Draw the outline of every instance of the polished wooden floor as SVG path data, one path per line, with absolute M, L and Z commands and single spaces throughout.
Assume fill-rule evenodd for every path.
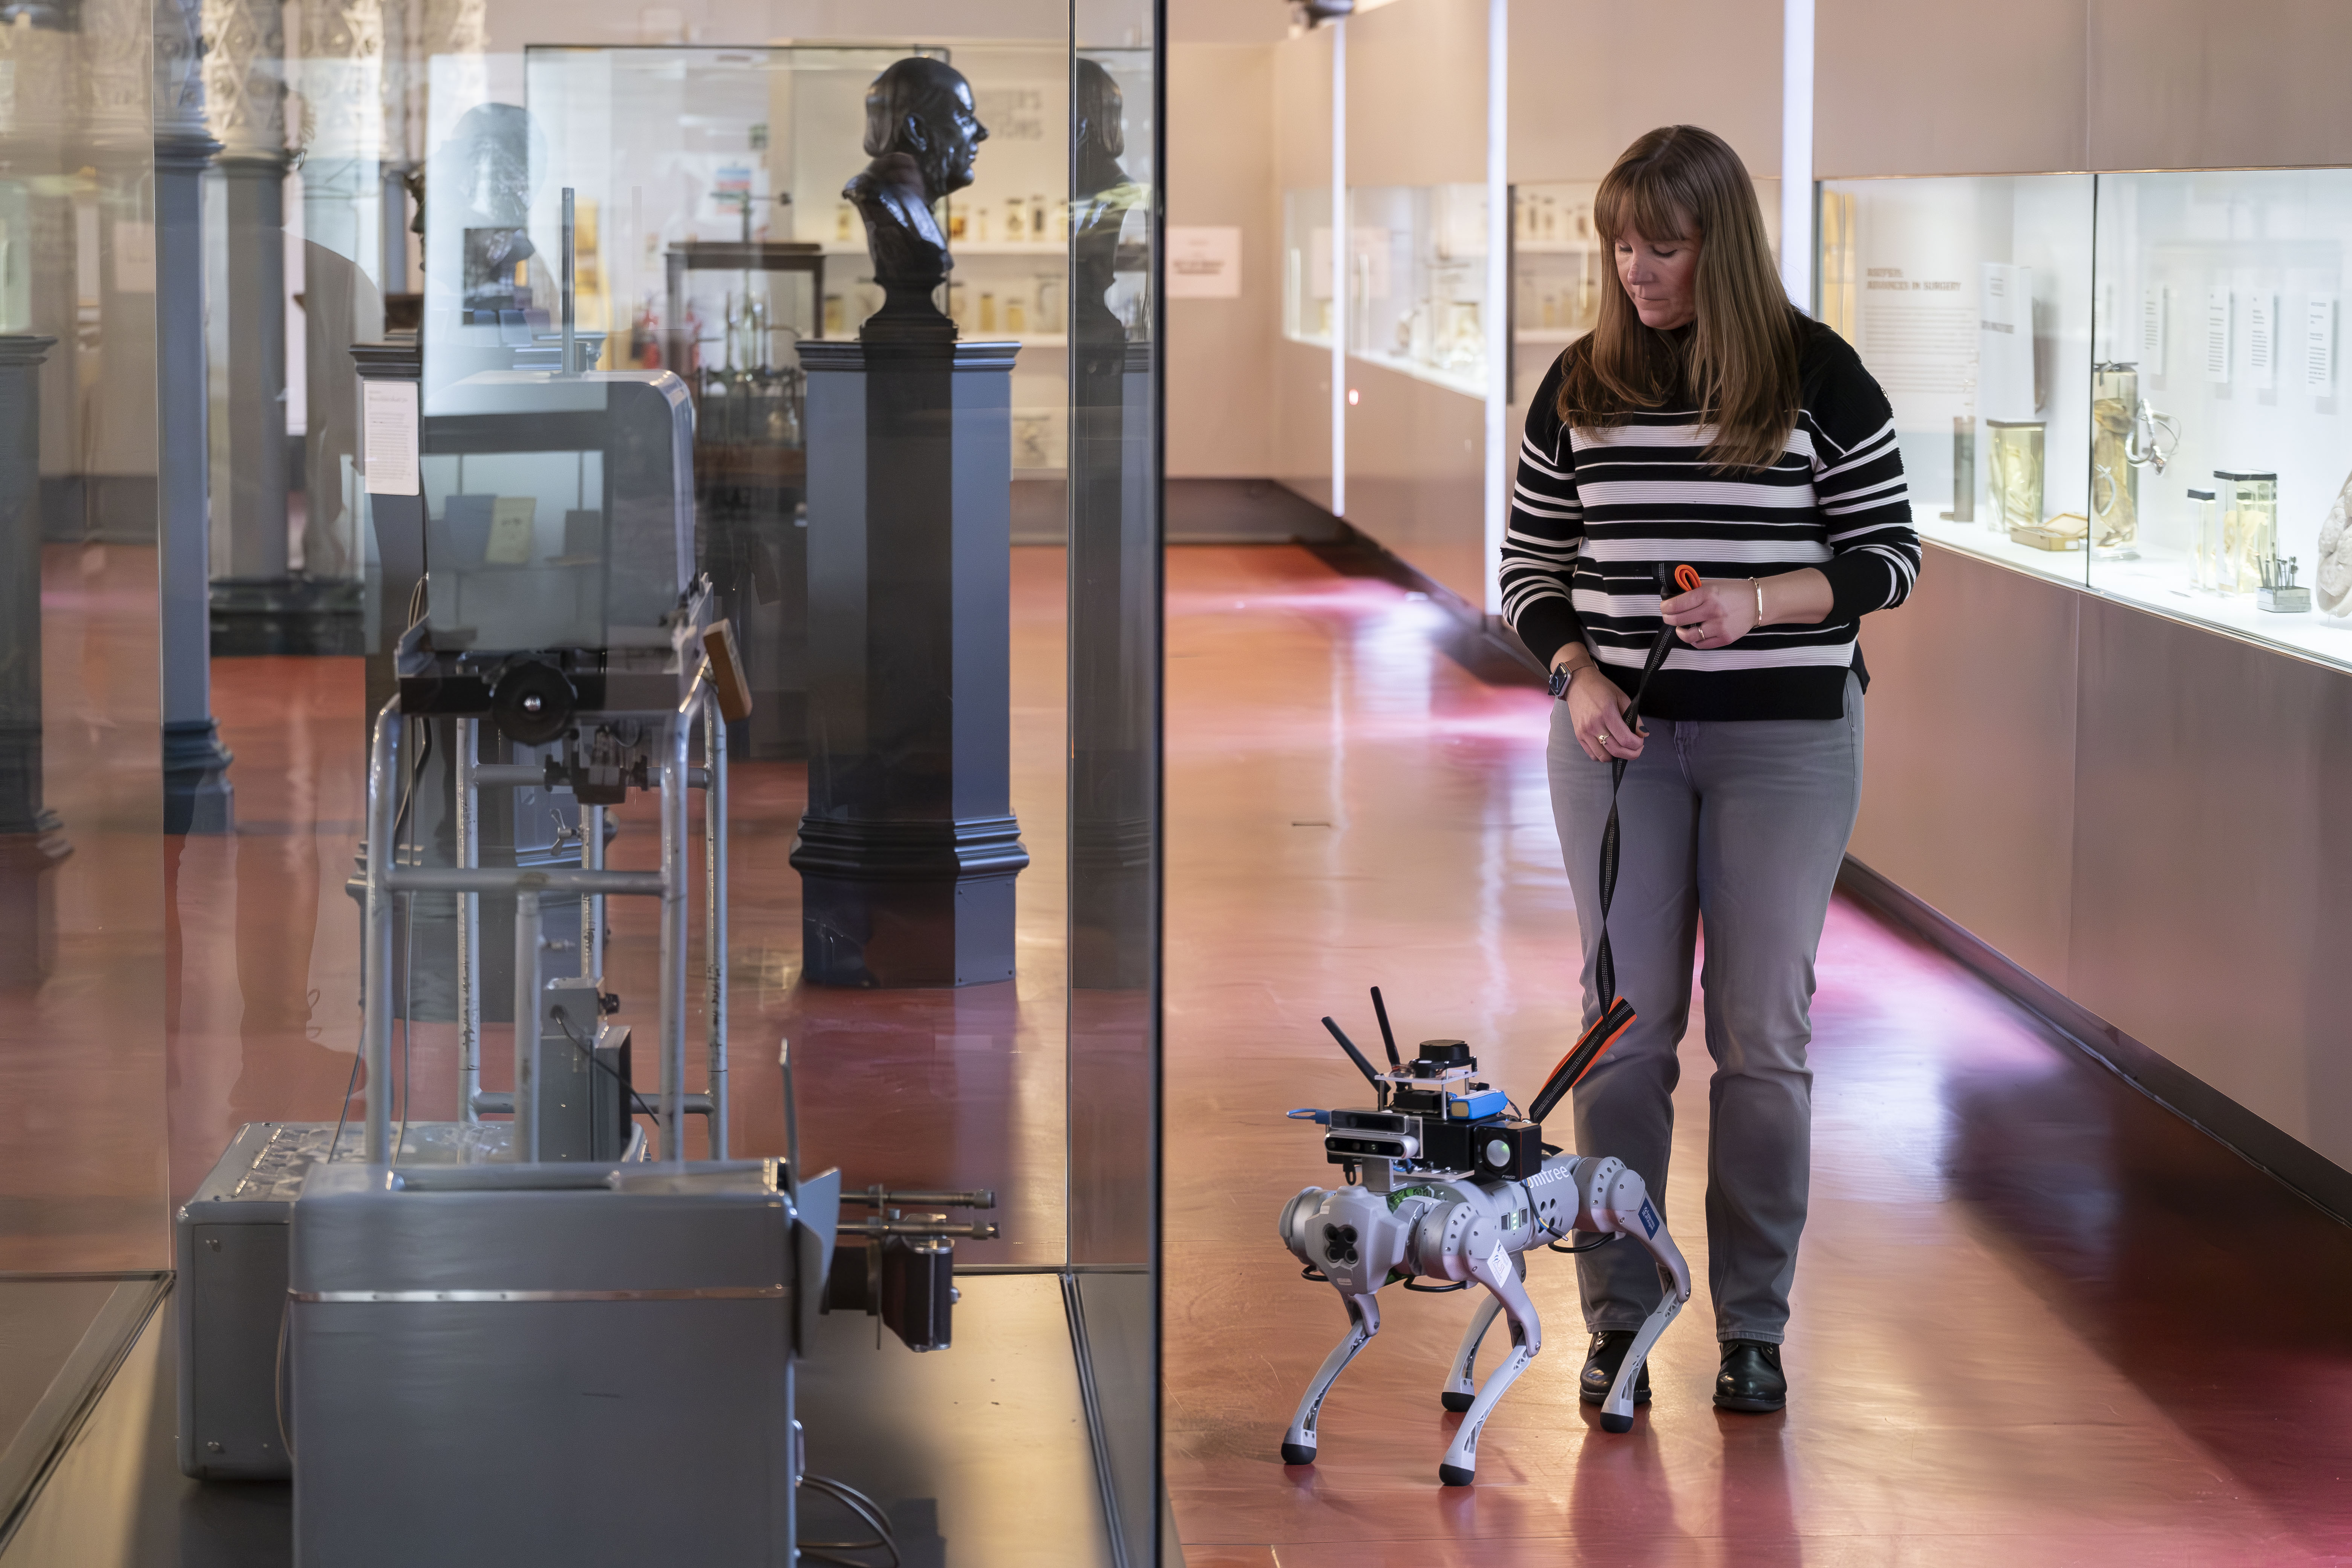
M 1348 1104 L 1360 1086 L 1314 1021 L 1328 1011 L 1369 1036 L 1368 984 L 1382 984 L 1406 1038 L 1458 1034 L 1524 1095 L 1571 1028 L 1574 921 L 1542 784 L 1542 693 L 1475 679 L 1446 655 L 1435 608 L 1351 562 L 1270 547 L 1171 551 L 1168 620 L 1165 1366 L 1167 1487 L 1191 1568 L 1360 1564 L 2332 1562 L 2352 1555 L 2352 1235 L 2068 1049 L 1968 975 L 1841 903 L 1819 963 L 1814 1202 L 1787 1358 L 1796 1389 L 1785 1415 L 1728 1416 L 1712 1411 L 1713 1326 L 1703 1297 L 1670 1332 L 1656 1360 L 1657 1399 L 1627 1436 L 1603 1436 L 1572 1395 L 1582 1332 L 1565 1259 L 1532 1261 L 1549 1347 L 1487 1429 L 1475 1488 L 1440 1489 L 1437 1379 L 1468 1300 L 1386 1293 L 1387 1327 L 1327 1405 L 1318 1465 L 1286 1469 L 1276 1450 L 1292 1404 L 1343 1321 L 1329 1288 L 1302 1281 L 1272 1230 L 1281 1200 L 1330 1173 L 1291 1106 Z M 56 874 L 57 958 L 48 983 L 9 996 L 0 1025 L 0 1268 L 129 1268 L 168 1265 L 168 1214 L 244 1120 L 334 1114 L 356 1040 L 357 912 L 343 892 L 361 817 L 358 668 L 335 659 L 217 660 L 215 707 L 237 759 L 238 834 L 159 842 L 152 800 L 152 568 L 128 552 L 56 551 L 47 565 L 48 678 L 57 703 L 103 696 L 50 732 L 52 791 L 75 851 Z M 1057 552 L 1015 552 L 1015 801 L 1035 863 L 1021 883 L 1021 981 L 956 993 L 829 995 L 798 984 L 798 880 L 782 863 L 803 789 L 796 766 L 761 763 L 736 773 L 737 1149 L 781 1147 L 774 1038 L 793 1037 L 810 1155 L 864 1181 L 997 1185 L 1007 1235 L 971 1261 L 1056 1262 L 1065 1210 L 1062 563 Z M 1700 1274 L 1706 1057 L 1691 1040 L 1667 1212 Z M 452 1081 L 446 1031 L 421 1027 L 411 1073 L 418 1116 L 447 1114 Z M 612 975 L 634 1008 L 653 993 L 646 929 L 625 924 Z M 615 858 L 642 864 L 653 836 L 632 814 Z
M 1475 1488 L 1442 1489 L 1434 1471 L 1453 1423 L 1435 1395 L 1468 1300 L 1384 1292 L 1385 1327 L 1326 1404 L 1318 1464 L 1286 1469 L 1276 1450 L 1292 1404 L 1344 1324 L 1335 1293 L 1303 1279 L 1273 1235 L 1278 1204 L 1328 1174 L 1313 1128 L 1282 1119 L 1288 1107 L 1354 1103 L 1362 1085 L 1315 1023 L 1329 1011 L 1362 1040 L 1372 1032 L 1365 986 L 1380 983 L 1404 1037 L 1462 1036 L 1522 1096 L 1557 1057 L 1573 1023 L 1574 919 L 1544 789 L 1542 691 L 1480 684 L 1436 651 L 1437 612 L 1381 580 L 1339 574 L 1303 551 L 1172 551 L 1169 598 L 1166 1366 L 1168 1480 L 1190 1568 L 1616 1563 L 2235 1563 L 2347 1561 L 2352 1538 L 2352 1235 L 2063 1046 L 1974 980 L 1841 901 L 1823 938 L 1816 1009 L 1814 1189 L 1786 1358 L 1794 1390 L 1784 1415 L 1734 1416 L 1710 1408 L 1715 1332 L 1703 1293 L 1662 1342 L 1654 1403 L 1625 1436 L 1606 1436 L 1573 1395 L 1583 1336 L 1569 1261 L 1538 1254 L 1529 1269 L 1547 1347 L 1486 1431 Z M 1696 1033 L 1687 1042 L 1667 1215 L 1701 1279 L 1706 1056 Z

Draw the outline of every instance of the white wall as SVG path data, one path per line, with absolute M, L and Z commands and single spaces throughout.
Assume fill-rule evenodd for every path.
M 1664 123 L 1695 123 L 1719 133 L 1739 153 L 1754 178 L 1776 178 L 1780 170 L 1782 6 L 1778 0 L 1681 0 L 1670 8 L 1602 4 L 1596 0 L 1515 0 L 1510 16 L 1509 175 L 1514 184 L 1598 180 L 1633 139 Z M 1821 36 L 1831 32 L 1825 0 Z
M 1280 201 L 1276 181 L 1275 48 L 1271 44 L 1171 43 L 1168 61 L 1169 226 L 1233 226 L 1242 230 L 1241 298 L 1167 300 L 1167 471 L 1170 477 L 1265 477 L 1275 473 L 1276 348 L 1280 330 Z M 1279 8 L 1268 3 L 1263 9 L 1278 19 Z

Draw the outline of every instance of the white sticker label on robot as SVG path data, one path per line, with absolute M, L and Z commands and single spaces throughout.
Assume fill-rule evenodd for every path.
M 367 493 L 372 495 L 415 496 L 419 494 L 418 386 L 414 382 L 369 379 L 363 382 L 363 439 Z
M 1171 226 L 1166 229 L 1167 294 L 1171 298 L 1232 299 L 1241 297 L 1242 230 L 1238 227 Z
M 2324 396 L 2332 392 L 2335 378 L 2334 353 L 2337 309 L 2336 298 L 2315 296 L 2307 300 L 2305 315 L 2304 364 L 2305 390 Z

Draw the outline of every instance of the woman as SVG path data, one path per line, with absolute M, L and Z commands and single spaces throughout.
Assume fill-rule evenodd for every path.
M 1617 985 L 1638 1016 L 1574 1090 L 1576 1148 L 1624 1159 L 1657 1194 L 1666 1190 L 1679 1040 L 1687 1022 L 1695 938 L 1704 923 L 1706 1041 L 1712 1058 L 1706 1209 L 1710 1282 L 1723 1357 L 1714 1403 L 1738 1412 L 1780 1410 L 1787 1390 L 1780 1353 L 1810 1180 L 1809 1012 L 1818 938 L 1857 807 L 1863 750 L 1861 616 L 1904 602 L 1920 563 L 1888 401 L 1845 342 L 1790 307 L 1778 280 L 1751 180 L 1730 146 L 1706 130 L 1675 125 L 1646 133 L 1622 156 L 1597 192 L 1595 225 L 1616 258 L 1594 330 L 1562 353 L 1530 404 L 1500 577 L 1507 618 L 1553 676 L 1549 770 L 1556 820 L 1582 928 L 1586 1026 L 1612 1000 L 1595 992 L 1599 849 L 1617 759 L 1627 763 L 1621 795 L 1622 866 L 1609 916 Z M 1605 1247 L 1579 1258 L 1591 1342 L 1580 1395 L 1600 1404 L 1660 1288 L 1639 1248 Z M 1662 621 L 1677 639 L 1631 727 L 1623 716 Z M 1694 566 L 1700 587 L 1660 599 L 1660 564 Z

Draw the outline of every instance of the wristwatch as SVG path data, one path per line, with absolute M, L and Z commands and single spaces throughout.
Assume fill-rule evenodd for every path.
M 1550 672 L 1549 681 L 1549 694 L 1556 700 L 1564 700 L 1575 674 L 1584 666 L 1555 666 Z

